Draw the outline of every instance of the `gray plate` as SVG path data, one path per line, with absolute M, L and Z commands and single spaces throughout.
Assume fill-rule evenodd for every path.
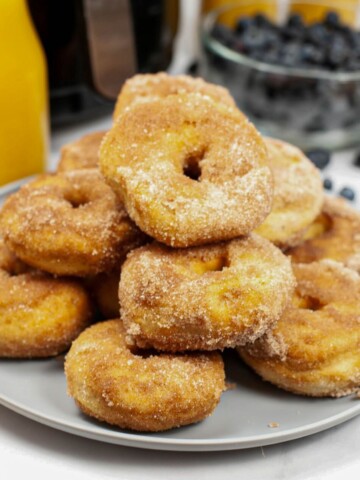
M 110 443 L 141 448 L 186 451 L 206 451 L 240 449 L 261 446 L 283 442 L 310 435 L 329 428 L 360 414 L 360 400 L 352 396 L 336 399 L 314 399 L 292 395 L 262 381 L 243 364 L 234 353 L 228 351 L 225 356 L 227 371 L 227 381 L 236 383 L 236 387 L 224 393 L 220 403 L 211 417 L 198 424 L 157 434 L 138 434 L 117 429 L 84 416 L 66 394 L 66 381 L 64 376 L 62 359 L 52 359 L 31 361 L 9 360 L 0 360 L 0 403 L 20 414 L 51 427 L 77 435 Z M 16 190 L 26 179 L 0 188 L 0 204 L 6 195 Z M 269 428 L 272 423 L 278 424 L 277 428 Z
M 283 442 L 312 434 L 331 427 L 360 414 L 360 400 L 351 396 L 338 399 L 315 399 L 297 396 L 284 392 L 261 380 L 239 361 L 236 355 L 229 352 L 225 356 L 227 368 L 227 380 L 236 383 L 236 387 L 224 393 L 220 403 L 211 417 L 198 424 L 157 434 L 137 434 L 117 429 L 95 421 L 83 415 L 66 393 L 66 382 L 63 370 L 63 362 L 59 359 L 28 361 L 0 360 L 0 404 L 34 420 L 60 430 L 101 441 L 134 447 L 165 450 L 202 451 L 240 449 Z M 268 426 L 274 421 L 279 425 L 276 429 Z

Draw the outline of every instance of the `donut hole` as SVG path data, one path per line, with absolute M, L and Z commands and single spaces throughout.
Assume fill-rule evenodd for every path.
M 201 149 L 200 151 L 190 153 L 185 159 L 183 166 L 183 174 L 190 179 L 195 181 L 199 181 L 202 173 L 200 164 L 201 160 L 203 160 L 205 156 L 205 149 Z
M 229 265 L 229 259 L 225 254 L 224 256 L 220 256 L 206 260 L 195 260 L 190 263 L 190 269 L 197 274 L 202 275 L 208 272 L 219 272 L 230 266 Z
M 70 204 L 73 209 L 77 209 L 81 207 L 83 207 L 89 203 L 90 203 L 90 200 L 87 195 L 83 194 L 80 192 L 70 192 L 66 195 L 65 196 L 65 200 Z
M 300 297 L 298 300 L 298 307 L 304 309 L 313 311 L 317 311 L 323 308 L 324 306 L 319 299 L 314 297 L 308 296 L 303 296 L 305 297 Z

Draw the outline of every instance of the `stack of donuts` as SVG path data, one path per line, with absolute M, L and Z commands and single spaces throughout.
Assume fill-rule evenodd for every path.
M 265 380 L 294 393 L 312 396 L 341 396 L 356 392 L 360 387 L 360 214 L 339 199 L 325 198 L 319 172 L 298 148 L 279 140 L 263 137 L 239 110 L 226 89 L 186 76 L 173 77 L 163 74 L 138 75 L 126 81 L 119 95 L 110 131 L 93 133 L 63 147 L 56 174 L 41 175 L 7 198 L 0 215 L 1 242 L 0 247 L 0 358 L 40 358 L 66 353 L 65 366 L 68 393 L 84 413 L 112 425 L 138 431 L 161 431 L 201 421 L 213 412 L 226 388 L 222 351 L 232 349 Z

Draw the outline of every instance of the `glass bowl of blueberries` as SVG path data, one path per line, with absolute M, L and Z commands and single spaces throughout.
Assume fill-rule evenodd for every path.
M 360 33 L 357 27 L 358 12 L 343 2 L 305 1 L 293 1 L 287 10 L 273 10 L 273 2 L 261 1 L 243 1 L 211 11 L 204 16 L 201 31 L 202 52 L 200 66 L 200 74 L 209 81 L 228 87 L 239 107 L 257 126 L 264 134 L 284 139 L 305 149 L 324 146 L 332 150 L 360 144 Z

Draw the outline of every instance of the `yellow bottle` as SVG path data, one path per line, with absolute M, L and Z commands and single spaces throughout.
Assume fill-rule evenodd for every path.
M 290 0 L 290 11 L 293 13 L 297 13 L 301 14 L 304 20 L 309 23 L 321 21 L 329 10 L 337 12 L 341 18 L 342 21 L 351 26 L 356 26 L 357 10 L 359 6 L 359 0 L 343 0 L 335 2 L 327 1 L 313 1 Z
M 0 41 L 1 45 L 0 54 L 0 185 L 30 175 L 44 171 L 46 164 L 48 133 L 48 97 L 46 63 L 42 48 L 35 32 L 27 7 L 26 0 L 0 0 Z

